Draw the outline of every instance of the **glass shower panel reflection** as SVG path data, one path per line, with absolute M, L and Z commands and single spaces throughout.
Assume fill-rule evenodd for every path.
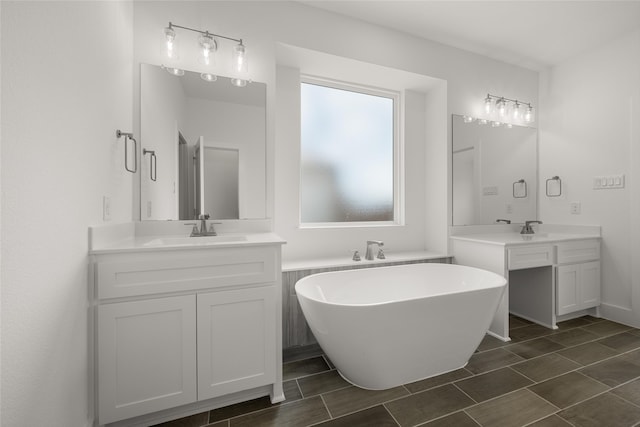
M 203 213 L 209 214 L 211 218 L 222 219 L 239 219 L 239 150 L 226 148 L 204 146 L 204 163 L 203 192 L 204 196 L 203 205 L 204 206 Z

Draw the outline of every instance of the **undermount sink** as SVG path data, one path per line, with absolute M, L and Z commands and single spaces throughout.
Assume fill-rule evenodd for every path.
M 240 235 L 224 235 L 220 236 L 199 236 L 191 237 L 187 236 L 165 237 L 157 238 L 145 243 L 144 246 L 165 246 L 163 245 L 171 246 L 182 245 L 186 246 L 234 242 L 238 242 L 247 241 L 246 236 Z

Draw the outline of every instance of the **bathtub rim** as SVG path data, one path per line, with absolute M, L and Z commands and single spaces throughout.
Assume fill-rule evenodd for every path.
M 380 266 L 357 269 L 343 270 L 324 272 L 312 274 L 299 279 L 294 286 L 297 298 L 302 298 L 322 304 L 338 307 L 373 307 L 419 300 L 425 298 L 432 298 L 441 297 L 447 295 L 454 295 L 466 293 L 472 293 L 495 288 L 506 287 L 508 282 L 506 278 L 496 273 L 480 268 L 456 264 L 442 263 L 420 263 L 418 264 L 404 264 L 388 266 Z M 386 269 L 398 269 L 401 268 L 450 268 L 479 271 L 484 275 L 496 277 L 496 283 L 478 288 L 468 289 L 460 289 L 455 291 L 434 293 L 418 296 L 420 297 L 390 300 L 377 302 L 359 303 L 350 303 L 329 301 L 325 299 L 319 299 L 311 296 L 304 292 L 299 292 L 298 285 L 302 283 L 301 288 L 309 281 L 320 276 L 324 277 L 339 274 L 355 274 L 363 270 Z

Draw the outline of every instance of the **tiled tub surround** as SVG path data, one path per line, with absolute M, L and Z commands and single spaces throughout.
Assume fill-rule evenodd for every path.
M 631 426 L 640 424 L 640 330 L 609 321 L 587 316 L 560 323 L 558 330 L 552 330 L 512 316 L 510 320 L 512 341 L 507 344 L 487 335 L 466 367 L 450 373 L 383 391 L 369 391 L 353 387 L 344 381 L 317 347 L 311 346 L 295 353 L 285 352 L 284 374 L 286 401 L 272 406 L 266 397 L 199 414 L 161 425 L 166 427 L 307 426 L 359 427 L 514 426 Z
M 451 263 L 451 257 L 429 252 L 409 252 L 395 253 L 391 252 L 386 254 L 386 259 L 369 261 L 363 258 L 362 261 L 353 261 L 347 256 L 342 258 L 320 259 L 309 261 L 291 261 L 283 263 L 282 274 L 283 339 L 283 348 L 315 344 L 316 340 L 309 328 L 300 307 L 295 290 L 295 284 L 302 278 L 314 274 L 335 271 L 351 270 L 356 269 L 419 263 Z

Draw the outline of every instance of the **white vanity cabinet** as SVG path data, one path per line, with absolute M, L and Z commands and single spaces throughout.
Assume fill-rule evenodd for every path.
M 557 244 L 556 291 L 556 315 L 564 315 L 577 311 L 598 306 L 600 302 L 601 285 L 600 280 L 600 242 L 596 239 L 573 242 L 566 242 Z
M 522 235 L 517 231 L 496 233 L 462 233 L 451 236 L 451 249 L 456 263 L 485 269 L 504 276 L 509 282 L 489 329 L 490 334 L 505 341 L 509 341 L 509 312 L 555 330 L 558 322 L 583 314 L 598 314 L 586 311 L 600 305 L 600 238 L 599 227 L 583 226 L 580 233 L 557 232 Z M 573 231 L 580 226 L 571 226 Z
M 248 244 L 239 245 L 132 251 L 125 253 L 100 253 L 91 255 L 95 294 L 97 396 L 99 424 L 152 424 L 199 410 L 203 411 L 270 394 L 272 402 L 284 400 L 282 384 L 281 286 L 281 268 L 280 243 L 253 246 Z

